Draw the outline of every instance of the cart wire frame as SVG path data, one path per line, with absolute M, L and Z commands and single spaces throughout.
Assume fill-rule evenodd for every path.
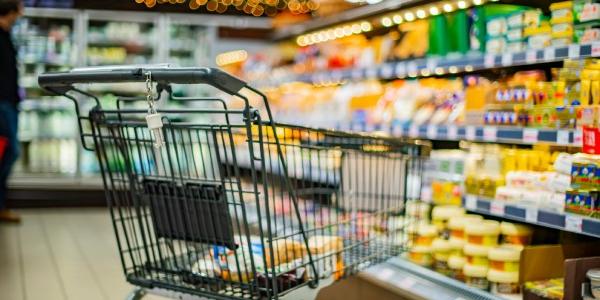
M 74 102 L 83 147 L 97 153 L 124 274 L 130 283 L 148 289 L 156 288 L 216 299 L 277 299 L 303 287 L 317 288 L 320 279 L 347 277 L 366 267 L 402 253 L 411 242 L 408 229 L 410 219 L 406 213 L 407 202 L 417 200 L 420 195 L 420 180 L 424 160 L 429 155 L 430 145 L 421 141 L 414 141 L 275 123 L 266 96 L 237 78 L 214 68 L 177 68 L 120 67 L 105 69 L 87 69 L 39 75 L 39 85 L 52 93 L 65 96 Z M 144 118 L 149 111 L 130 108 L 125 104 L 147 98 L 118 98 L 116 109 L 103 109 L 98 97 L 74 86 L 85 83 L 144 82 L 150 76 L 157 86 L 157 100 L 167 91 L 169 99 L 209 103 L 209 108 L 159 109 L 163 122 L 164 146 L 158 148 Z M 208 84 L 244 102 L 242 109 L 230 109 L 226 101 L 216 98 L 176 98 L 171 93 L 170 84 Z M 249 99 L 239 92 L 243 89 L 254 93 L 262 99 L 263 110 L 252 108 Z M 95 101 L 95 106 L 84 117 L 81 108 L 82 96 Z

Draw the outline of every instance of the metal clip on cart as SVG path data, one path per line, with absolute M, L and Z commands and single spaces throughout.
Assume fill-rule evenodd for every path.
M 406 203 L 418 199 L 423 158 L 428 154 L 428 145 L 394 139 L 275 123 L 265 95 L 238 79 L 217 69 L 204 68 L 132 67 L 85 69 L 39 75 L 39 84 L 46 90 L 73 100 L 77 111 L 83 146 L 97 153 L 126 280 L 138 288 L 131 298 L 140 298 L 145 293 L 156 293 L 179 299 L 256 299 L 315 298 L 319 288 L 403 252 L 408 245 Z M 134 99 L 147 101 L 148 109 L 127 108 L 126 99 L 119 99 L 117 109 L 104 109 L 96 96 L 78 88 L 78 84 L 147 82 L 147 97 Z M 155 105 L 172 84 L 208 84 L 230 95 L 227 101 L 215 98 L 177 98 L 167 93 L 170 100 L 199 102 L 204 108 L 170 109 L 168 101 L 158 110 Z M 87 116 L 80 114 L 83 100 L 96 102 Z M 252 99 L 257 100 L 259 109 L 251 106 Z

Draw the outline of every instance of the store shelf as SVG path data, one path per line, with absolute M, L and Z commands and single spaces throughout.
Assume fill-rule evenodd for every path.
M 495 142 L 517 144 L 534 144 L 540 142 L 548 143 L 566 146 L 580 147 L 582 142 L 581 137 L 581 132 L 573 129 L 544 129 L 504 126 L 465 126 L 443 125 L 419 125 L 399 124 L 393 126 L 389 129 L 392 136 L 439 140 L 461 141 L 460 140 L 487 142 Z M 346 128 L 352 130 L 372 131 L 378 128 L 366 128 L 366 126 L 355 126 L 352 128 Z
M 529 207 L 486 199 L 468 194 L 463 200 L 463 205 L 466 210 L 473 212 L 517 221 L 536 225 L 600 238 L 600 219 L 596 219 L 578 215 L 566 213 L 560 213 L 534 207 Z
M 373 266 L 360 273 L 361 277 L 378 282 L 397 291 L 409 299 L 454 300 L 463 300 L 467 299 L 480 300 L 505 300 L 505 299 L 477 289 L 470 287 L 463 283 L 407 261 L 401 258 L 393 258 L 384 263 Z
M 590 44 L 576 44 L 560 47 L 549 47 L 545 49 L 510 53 L 499 55 L 475 53 L 454 57 L 436 57 L 389 63 L 366 68 L 353 68 L 315 72 L 316 73 L 295 75 L 291 74 L 282 76 L 277 73 L 277 77 L 258 82 L 260 86 L 271 86 L 293 81 L 320 83 L 325 82 L 338 82 L 344 80 L 360 80 L 373 78 L 378 79 L 410 78 L 459 73 L 536 64 L 558 62 L 570 58 L 574 59 L 600 56 L 600 41 Z

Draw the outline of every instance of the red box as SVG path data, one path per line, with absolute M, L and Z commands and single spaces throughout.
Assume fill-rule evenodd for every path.
M 582 137 L 583 147 L 582 149 L 583 153 L 592 154 L 600 154 L 600 130 L 597 128 L 584 126 L 583 128 Z

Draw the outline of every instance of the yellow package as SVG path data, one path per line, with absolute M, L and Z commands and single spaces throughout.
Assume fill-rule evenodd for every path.
M 580 85 L 581 91 L 580 99 L 582 107 L 583 106 L 587 106 L 590 104 L 591 84 L 591 70 L 587 69 L 583 69 L 581 73 L 581 87 Z

